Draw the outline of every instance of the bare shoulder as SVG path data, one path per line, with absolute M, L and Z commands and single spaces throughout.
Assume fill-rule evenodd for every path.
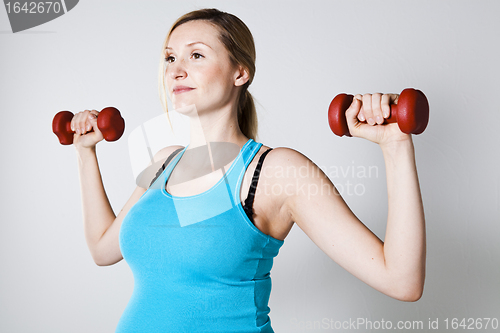
M 266 158 L 266 163 L 268 167 L 281 168 L 288 168 L 289 171 L 293 171 L 294 167 L 298 167 L 309 166 L 312 162 L 309 158 L 300 152 L 292 148 L 284 147 L 277 147 L 268 153 L 268 155 Z
M 322 171 L 306 156 L 300 152 L 292 148 L 282 147 L 277 147 L 269 152 L 262 167 L 262 184 L 259 182 L 258 192 L 260 190 L 266 193 L 267 201 L 264 205 L 272 212 L 271 216 L 277 216 L 276 225 L 281 227 L 280 235 L 286 235 L 293 224 L 293 208 L 300 199 L 301 193 L 307 188 L 307 184 L 311 182 L 311 178 L 317 177 Z

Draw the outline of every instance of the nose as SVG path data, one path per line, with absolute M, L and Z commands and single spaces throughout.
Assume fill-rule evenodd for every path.
M 179 60 L 172 63 L 168 64 L 166 71 L 168 76 L 172 79 L 182 79 L 186 77 L 187 77 L 187 72 L 185 67 L 184 62 L 181 58 Z

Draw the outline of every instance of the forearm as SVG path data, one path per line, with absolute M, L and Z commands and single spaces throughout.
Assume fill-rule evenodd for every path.
M 384 255 L 386 268 L 395 284 L 405 292 L 412 294 L 418 294 L 422 292 L 425 276 L 426 245 L 425 226 L 425 220 L 415 161 L 414 148 L 411 138 L 382 147 L 386 167 L 387 179 L 388 201 L 389 208 L 386 235 L 384 243 Z
M 112 223 L 116 217 L 109 202 L 108 198 L 105 192 L 98 164 L 96 153 L 95 148 L 86 148 L 77 150 L 82 203 L 83 218 L 84 228 L 84 232 L 87 244 L 92 255 L 95 258 L 96 245 L 102 236 Z

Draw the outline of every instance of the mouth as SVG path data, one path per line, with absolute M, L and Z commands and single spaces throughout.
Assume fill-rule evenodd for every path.
M 185 86 L 177 86 L 173 88 L 173 94 L 180 94 L 186 92 L 188 92 L 195 89 L 196 88 L 193 88 Z

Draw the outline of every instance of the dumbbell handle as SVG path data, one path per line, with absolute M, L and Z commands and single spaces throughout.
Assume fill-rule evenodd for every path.
M 124 119 L 121 116 L 119 110 L 113 107 L 107 107 L 100 112 L 97 119 L 97 124 L 99 129 L 102 133 L 105 140 L 108 141 L 116 141 L 121 137 L 124 131 L 125 125 Z M 71 111 L 59 111 L 54 117 L 52 124 L 52 128 L 62 145 L 69 145 L 73 143 L 73 134 L 75 133 L 71 128 L 71 121 L 74 115 Z
M 408 88 L 401 92 L 398 100 L 398 104 L 394 104 L 390 105 L 391 112 L 390 116 L 384 120 L 384 123 L 393 123 L 397 122 L 401 131 L 408 134 L 419 134 L 423 132 L 427 126 L 429 115 L 429 106 L 426 96 L 419 90 Z M 330 128 L 337 136 L 351 136 L 347 124 L 345 113 L 353 101 L 354 96 L 345 94 L 338 94 L 332 101 L 329 108 L 328 117 Z

